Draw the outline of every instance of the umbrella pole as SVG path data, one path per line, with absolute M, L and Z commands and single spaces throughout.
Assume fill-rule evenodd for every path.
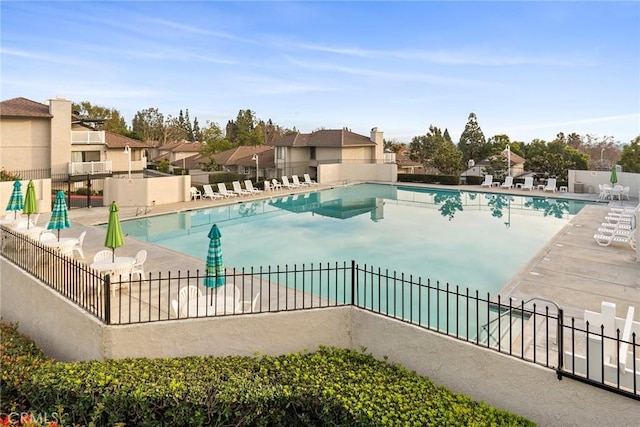
M 57 231 L 58 243 L 60 240 L 60 229 L 58 229 Z
M 112 261 L 114 264 L 115 260 L 115 249 L 112 249 Z
M 30 214 L 28 214 L 27 217 L 28 217 L 27 224 L 27 229 L 31 228 L 30 227 Z

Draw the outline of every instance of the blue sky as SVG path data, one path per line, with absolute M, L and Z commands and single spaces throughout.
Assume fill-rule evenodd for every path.
M 301 2 L 128 1 L 110 2 L 1 1 L 0 6 L 1 100 L 22 96 L 40 102 L 59 96 L 119 110 L 129 125 L 136 111 L 154 107 L 167 116 L 188 108 L 191 120 L 197 117 L 201 127 L 209 120 L 223 126 L 242 109 L 252 109 L 258 118 L 303 132 L 344 127 L 367 136 L 372 126 L 383 130 L 385 138 L 408 142 L 415 136 L 426 134 L 430 125 L 447 128 L 456 143 L 473 111 L 486 137 L 506 133 L 513 141 L 552 140 L 558 132 L 611 136 L 625 144 L 640 134 L 640 2 Z

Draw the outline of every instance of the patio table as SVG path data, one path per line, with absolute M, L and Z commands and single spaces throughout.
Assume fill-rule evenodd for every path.
M 188 302 L 188 313 L 189 317 L 199 317 L 216 314 L 234 314 L 238 300 L 231 295 L 214 295 L 212 300 L 212 296 L 203 295 L 198 298 L 197 304 L 192 300 Z
M 111 272 L 117 267 L 128 264 L 133 266 L 136 260 L 134 257 L 115 257 L 114 261 L 110 258 L 97 261 L 91 263 L 89 267 L 100 272 Z

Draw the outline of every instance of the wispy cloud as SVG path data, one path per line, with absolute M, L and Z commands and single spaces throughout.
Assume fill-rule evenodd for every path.
M 171 21 L 159 18 L 153 18 L 149 20 L 152 23 L 167 27 L 178 31 L 224 39 L 249 43 L 255 43 L 254 40 L 241 37 L 234 34 L 223 32 L 213 31 L 199 27 Z
M 569 121 L 534 124 L 520 126 L 508 127 L 504 128 L 505 131 L 524 130 L 551 128 L 562 129 L 563 127 L 570 126 L 599 123 L 622 121 L 628 121 L 635 120 L 638 124 L 640 121 L 640 113 L 635 113 L 633 114 L 629 114 L 581 119 Z
M 492 66 L 527 65 L 570 66 L 589 66 L 595 64 L 592 60 L 584 58 L 571 58 L 572 54 L 560 57 L 538 56 L 529 56 L 518 54 L 487 52 L 486 48 L 468 50 L 434 51 L 408 50 L 375 50 L 347 47 L 340 47 L 310 44 L 293 44 L 298 48 L 311 51 L 316 51 L 347 56 L 365 58 L 380 58 L 413 60 L 442 65 L 469 65 Z
M 5 56 L 27 59 L 32 60 L 35 62 L 43 62 L 55 64 L 63 64 L 67 66 L 83 67 L 92 63 L 89 61 L 78 60 L 77 57 L 72 57 L 64 55 L 52 55 L 44 53 L 24 50 L 17 50 L 0 47 L 0 55 Z
M 429 83 L 438 84 L 446 84 L 462 86 L 475 86 L 479 84 L 489 85 L 489 82 L 481 82 L 477 79 L 463 79 L 423 73 L 395 72 L 384 71 L 380 69 L 349 67 L 327 63 L 303 61 L 290 57 L 285 57 L 290 63 L 301 68 L 326 71 L 332 71 L 356 75 L 373 77 L 391 80 Z

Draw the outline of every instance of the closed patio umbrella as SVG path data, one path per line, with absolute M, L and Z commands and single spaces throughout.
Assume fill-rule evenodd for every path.
M 64 191 L 58 191 L 55 198 L 51 216 L 49 222 L 47 229 L 52 230 L 57 230 L 58 238 L 58 242 L 60 239 L 60 230 L 71 226 L 69 218 L 68 211 L 66 203 L 66 197 Z
M 221 247 L 221 234 L 216 224 L 214 224 L 211 228 L 208 236 L 210 240 L 206 261 L 206 276 L 204 280 L 204 285 L 213 288 L 223 286 L 226 280 Z
M 111 203 L 109 210 L 109 216 L 106 235 L 104 245 L 106 247 L 112 249 L 112 262 L 115 262 L 115 249 L 124 245 L 124 239 L 121 226 L 119 219 L 118 213 L 119 209 L 117 204 L 115 201 Z
M 33 181 L 30 180 L 28 184 L 24 201 L 23 213 L 27 215 L 28 218 L 27 223 L 27 230 L 30 225 L 30 215 L 37 213 L 37 203 L 34 184 Z
M 22 210 L 24 206 L 24 202 L 22 193 L 21 188 L 21 182 L 17 180 L 13 185 L 13 190 L 6 208 L 7 211 L 14 211 L 14 219 L 18 218 L 17 217 L 17 211 Z
M 617 176 L 617 165 L 613 165 L 611 169 L 611 172 L 610 181 L 613 187 L 618 181 Z

